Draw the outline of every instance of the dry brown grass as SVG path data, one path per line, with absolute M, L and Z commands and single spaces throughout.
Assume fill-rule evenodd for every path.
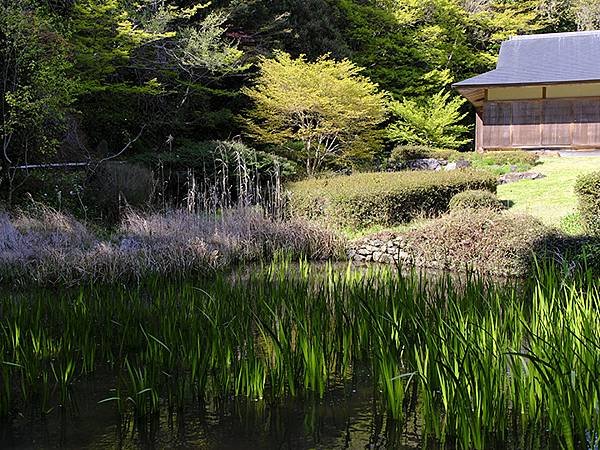
M 483 209 L 477 210 L 469 209 L 452 212 L 405 234 L 406 242 L 412 256 L 424 266 L 461 271 L 467 269 L 472 269 L 485 273 L 506 276 L 524 276 L 530 272 L 535 255 L 539 256 L 553 251 L 556 242 L 560 237 L 558 232 L 542 224 L 539 220 L 527 215 Z
M 343 241 L 331 231 L 302 220 L 276 221 L 266 218 L 258 210 L 246 209 L 230 210 L 219 216 L 203 216 L 183 211 L 149 214 L 130 211 L 125 214 L 118 232 L 109 239 L 101 239 L 72 217 L 48 208 L 41 208 L 33 214 L 10 217 L 5 214 L 0 217 L 0 282 L 21 284 L 34 283 L 44 285 L 72 285 L 83 281 L 108 282 L 139 280 L 152 275 L 183 276 L 205 273 L 234 263 L 254 261 L 271 257 L 278 252 L 285 252 L 296 258 L 304 256 L 313 259 L 326 259 L 342 254 L 344 247 Z

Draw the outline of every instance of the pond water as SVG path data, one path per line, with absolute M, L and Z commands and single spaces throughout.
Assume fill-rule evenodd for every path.
M 0 294 L 0 448 L 200 448 L 204 449 L 415 448 L 537 449 L 556 448 L 598 449 L 600 389 L 595 368 L 600 367 L 600 301 L 593 277 L 566 281 L 551 270 L 539 272 L 537 285 L 470 277 L 455 278 L 442 274 L 402 273 L 392 268 L 322 266 L 284 260 L 234 273 L 194 280 L 170 281 L 154 279 L 130 286 L 87 286 L 70 290 L 39 290 Z
M 276 401 L 237 399 L 228 399 L 217 403 L 189 405 L 182 411 L 169 413 L 166 408 L 154 417 L 136 421 L 131 417 L 123 417 L 109 404 L 98 404 L 107 394 L 106 385 L 86 386 L 86 394 L 78 397 L 76 413 L 54 411 L 41 420 L 37 416 L 28 418 L 22 417 L 0 428 L 0 448 L 26 449 L 31 448 L 60 448 L 79 449 L 132 448 L 273 449 L 346 448 L 387 448 L 404 449 L 421 448 L 422 440 L 416 418 L 402 425 L 387 416 L 384 408 L 374 395 L 372 383 L 366 379 L 359 385 L 331 389 L 323 399 L 299 398 Z

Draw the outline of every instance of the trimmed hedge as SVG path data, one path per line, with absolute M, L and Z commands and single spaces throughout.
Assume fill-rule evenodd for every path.
M 578 197 L 578 207 L 580 215 L 580 219 L 585 232 L 592 235 L 600 236 L 600 172 L 594 172 L 578 177 L 575 187 L 575 191 Z
M 361 173 L 352 175 L 321 179 L 312 179 L 289 184 L 288 188 L 290 195 L 289 205 L 291 214 L 319 220 L 331 225 L 361 228 L 375 225 L 390 226 L 408 222 L 420 216 L 436 216 L 448 210 L 451 198 L 458 193 L 470 189 L 480 189 L 495 192 L 497 182 L 494 176 L 484 172 L 467 170 L 457 170 L 448 172 L 413 172 Z
M 459 193 L 452 197 L 449 206 L 451 211 L 455 211 L 463 209 L 489 209 L 497 211 L 504 209 L 504 205 L 502 203 L 494 193 L 486 190 L 469 190 Z

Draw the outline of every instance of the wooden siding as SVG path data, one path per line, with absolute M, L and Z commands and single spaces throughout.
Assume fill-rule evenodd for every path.
M 510 101 L 490 101 L 485 103 L 477 124 L 478 147 L 483 149 L 490 148 L 506 148 L 510 147 L 521 148 L 557 147 L 572 148 L 600 148 L 600 97 L 590 98 L 550 99 Z
M 582 100 L 574 103 L 573 108 L 574 123 L 573 130 L 573 146 L 588 147 L 597 145 L 598 136 L 600 136 L 600 100 L 595 99 L 593 100 Z
M 541 145 L 541 136 L 540 129 L 542 108 L 540 102 L 517 101 L 512 103 L 512 138 L 511 143 L 507 146 Z
M 494 147 L 504 147 L 511 146 L 511 137 L 512 107 L 511 103 L 507 102 L 489 102 L 484 105 L 483 124 L 484 124 L 483 141 L 483 148 Z

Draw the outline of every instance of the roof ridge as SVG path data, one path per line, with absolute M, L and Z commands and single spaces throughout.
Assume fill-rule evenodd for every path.
M 509 40 L 528 40 L 543 39 L 561 37 L 580 37 L 594 35 L 600 35 L 600 30 L 590 30 L 588 31 L 562 32 L 556 33 L 535 34 L 529 35 L 521 35 L 511 36 Z

